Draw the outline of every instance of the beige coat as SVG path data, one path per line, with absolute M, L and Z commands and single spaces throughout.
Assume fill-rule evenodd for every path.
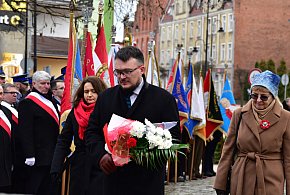
M 237 125 L 241 111 L 243 114 L 239 129 L 237 142 L 238 148 L 238 157 L 235 162 L 233 169 L 231 180 L 231 195 L 283 195 L 284 183 L 286 179 L 286 189 L 287 195 L 290 195 L 290 112 L 283 110 L 282 106 L 277 101 L 273 108 L 264 119 L 270 121 L 270 127 L 265 130 L 261 129 L 254 118 L 253 112 L 251 106 L 251 100 L 244 107 L 236 110 L 233 115 L 232 121 L 229 128 L 228 137 L 225 142 L 220 160 L 214 185 L 215 190 L 216 189 L 226 190 L 226 186 L 227 174 L 230 167 L 234 146 Z

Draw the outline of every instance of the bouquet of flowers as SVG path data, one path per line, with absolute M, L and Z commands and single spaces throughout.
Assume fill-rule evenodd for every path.
M 157 168 L 165 162 L 168 158 L 174 159 L 177 151 L 182 148 L 188 148 L 188 144 L 172 144 L 172 137 L 168 129 L 169 129 L 177 124 L 177 122 L 169 122 L 154 124 L 149 121 L 145 118 L 145 125 L 141 122 L 123 118 L 114 114 L 113 115 L 108 125 L 106 124 L 103 130 L 104 132 L 106 143 L 105 148 L 108 152 L 112 154 L 113 160 L 116 166 L 122 166 L 132 160 L 136 162 L 136 164 L 146 166 L 149 168 Z

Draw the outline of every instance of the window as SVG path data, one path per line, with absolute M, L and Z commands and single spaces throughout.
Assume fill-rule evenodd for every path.
M 184 14 L 186 11 L 186 1 L 183 1 L 183 3 L 182 8 Z
M 225 44 L 223 44 L 225 43 L 221 44 L 220 55 L 220 59 L 223 63 L 225 60 Z
M 176 3 L 176 14 L 177 16 L 180 12 L 179 11 L 180 7 L 179 3 Z
M 161 40 L 163 43 L 166 39 L 166 32 L 165 27 L 162 27 L 161 38 Z
M 232 61 L 232 43 L 228 43 L 227 54 L 228 54 L 227 59 L 228 61 Z
M 233 14 L 229 14 L 228 17 L 228 30 L 229 32 L 233 31 L 233 25 L 234 23 L 233 18 Z
M 170 50 L 167 50 L 167 56 L 166 63 L 170 64 L 170 58 L 171 60 L 170 55 Z
M 185 24 L 182 24 L 182 37 L 180 38 L 185 39 Z
M 43 71 L 47 72 L 47 73 L 51 74 L 51 66 L 49 65 L 44 67 L 43 66 Z
M 194 30 L 194 26 L 193 22 L 190 22 L 189 31 L 189 38 L 193 38 Z
M 175 38 L 174 36 L 175 40 L 178 40 L 178 34 L 179 28 L 178 30 L 178 25 L 176 25 L 175 28 Z
M 212 47 L 212 60 L 215 61 L 216 61 L 216 45 L 213 44 Z
M 217 30 L 217 17 L 213 17 L 212 22 L 212 34 L 216 34 Z
M 210 52 L 210 45 L 207 45 L 207 53 L 208 59 L 209 61 L 210 54 L 211 50 Z
M 196 47 L 198 51 L 196 54 L 196 61 L 199 62 L 201 61 L 201 51 L 200 46 L 196 46 Z
M 201 29 L 201 20 L 198 20 L 197 23 L 197 32 L 198 30 L 197 35 L 199 37 L 201 37 L 201 32 L 202 34 Z
M 164 52 L 165 51 L 161 50 L 161 54 L 160 58 L 161 60 L 161 64 L 164 64 Z
M 226 15 L 223 15 L 222 18 L 222 27 L 226 33 Z
M 167 40 L 170 41 L 172 37 L 172 35 L 171 32 L 172 34 L 171 30 L 171 26 L 168 26 L 167 29 Z
M 207 23 L 208 27 L 208 30 L 209 34 L 213 33 L 211 31 L 212 27 L 211 29 L 212 25 L 211 21 L 212 23 L 212 21 L 210 17 L 208 20 L 208 25 Z

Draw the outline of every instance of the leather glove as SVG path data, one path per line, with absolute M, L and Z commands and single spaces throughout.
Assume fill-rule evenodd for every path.
M 116 167 L 110 154 L 109 155 L 108 153 L 104 155 L 101 159 L 99 163 L 99 165 L 102 171 L 107 175 L 108 175 L 114 172 L 115 170 L 116 172 L 116 168 L 118 167 Z
M 31 157 L 33 158 L 27 158 L 26 157 L 25 164 L 29 166 L 33 166 L 35 163 L 35 157 Z
M 214 189 L 216 190 L 216 194 L 219 195 L 226 195 L 226 191 L 218 189 Z

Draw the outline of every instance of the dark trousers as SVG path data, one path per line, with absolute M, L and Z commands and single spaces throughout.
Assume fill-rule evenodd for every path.
M 25 183 L 27 175 L 26 172 L 26 167 L 18 165 L 14 165 L 14 167 L 12 173 L 12 193 L 22 194 L 25 193 Z
M 194 139 L 195 139 L 194 156 L 193 173 L 194 176 L 199 176 L 201 174 L 199 169 L 203 155 L 205 147 L 205 143 L 203 139 L 202 140 L 199 136 L 195 136 Z
M 177 156 L 177 176 L 184 176 L 183 173 L 184 172 L 186 171 L 187 167 L 186 160 L 186 156 L 182 155 L 184 154 L 187 155 L 187 149 L 181 149 L 181 151 L 183 154 L 178 153 Z M 169 172 L 170 176 L 170 179 L 173 179 L 175 175 L 175 161 L 171 161 L 170 164 L 170 168 Z M 185 129 L 183 129 L 182 134 L 181 142 L 184 143 L 189 143 L 189 138 L 190 140 L 188 133 Z
M 29 167 L 27 165 L 27 178 L 25 184 L 25 189 L 26 193 L 32 194 L 43 195 L 48 195 L 55 194 L 52 192 L 54 188 L 51 181 L 50 174 L 50 166 L 38 166 L 40 167 L 35 166 Z
M 214 172 L 213 168 L 213 164 L 214 154 L 216 147 L 218 143 L 221 139 L 223 134 L 222 133 L 221 131 L 217 130 L 216 130 L 213 135 L 213 140 L 209 141 L 206 146 L 205 149 L 203 161 L 203 173 L 208 174 L 208 173 L 212 173 Z

